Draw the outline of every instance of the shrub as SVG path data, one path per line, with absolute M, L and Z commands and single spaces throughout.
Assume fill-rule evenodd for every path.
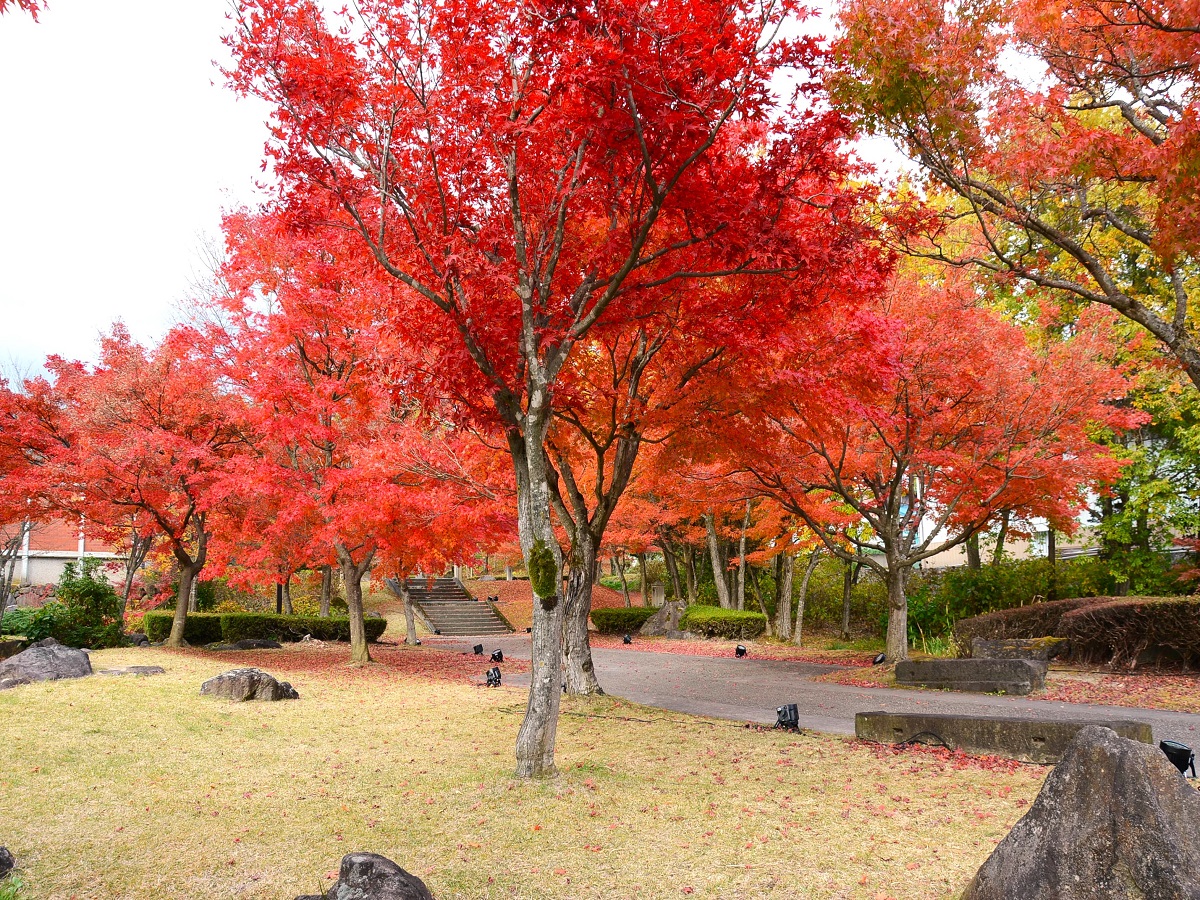
M 24 635 L 28 626 L 37 610 L 33 608 L 20 607 L 15 610 L 3 613 L 2 625 L 0 625 L 0 634 L 19 635 Z
M 221 616 L 210 613 L 189 613 L 184 627 L 184 640 L 191 645 L 202 645 L 222 640 Z M 153 642 L 163 641 L 169 636 L 174 616 L 174 612 L 148 611 L 143 618 L 144 632 L 149 640 Z
M 648 607 L 618 607 L 594 609 L 591 613 L 591 618 L 598 632 L 605 634 L 620 634 L 637 632 L 647 620 L 657 612 L 658 608 Z
M 220 616 L 222 640 L 230 644 L 245 639 L 265 639 L 283 642 L 296 642 L 307 634 L 318 640 L 335 641 L 350 641 L 350 623 L 348 618 L 328 618 L 252 613 L 228 613 Z M 376 642 L 387 627 L 387 621 L 381 618 L 366 618 L 365 623 L 367 641 Z
M 55 589 L 56 600 L 32 612 L 23 628 L 26 637 L 33 641 L 51 637 L 63 645 L 96 649 L 124 645 L 121 599 L 108 581 L 100 572 L 100 560 L 86 559 L 80 564 L 68 562 Z
M 953 631 L 953 643 L 959 656 L 970 656 L 972 640 L 977 637 L 988 639 L 1030 639 L 1057 635 L 1060 621 L 1064 615 L 1074 610 L 1100 602 L 1095 598 L 1074 598 L 1065 600 L 1038 602 L 1015 608 L 997 611 L 961 620 L 955 624 Z
M 766 627 L 766 617 L 759 612 L 731 610 L 715 607 L 692 605 L 685 612 L 680 621 L 680 629 L 693 631 L 708 637 L 718 637 L 734 639 L 752 639 L 764 634 Z
M 1190 668 L 1200 665 L 1200 598 L 1123 598 L 1094 603 L 1071 610 L 1061 617 L 1053 635 L 1069 639 L 1072 658 L 1081 661 L 1133 667 L 1141 663 L 1175 664 Z

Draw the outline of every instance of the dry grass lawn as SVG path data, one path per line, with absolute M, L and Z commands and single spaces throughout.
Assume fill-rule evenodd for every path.
M 837 738 L 745 729 L 729 723 L 663 713 L 608 699 L 565 703 L 559 731 L 560 777 L 539 784 L 512 779 L 512 750 L 525 699 L 518 689 L 487 690 L 468 682 L 479 663 L 431 648 L 386 651 L 380 666 L 348 671 L 331 651 L 296 649 L 218 659 L 198 652 L 116 650 L 93 653 L 95 667 L 160 663 L 168 674 L 149 678 L 102 677 L 27 686 L 0 693 L 4 748 L 0 769 L 0 841 L 17 855 L 29 898 L 291 898 L 330 883 L 342 854 L 355 849 L 383 853 L 424 878 L 438 898 L 914 898 L 954 896 L 1027 807 L 1046 773 L 1039 767 L 992 767 L 928 752 L 895 753 Z M 236 664 L 260 663 L 296 684 L 301 701 L 238 705 L 198 695 L 199 682 Z

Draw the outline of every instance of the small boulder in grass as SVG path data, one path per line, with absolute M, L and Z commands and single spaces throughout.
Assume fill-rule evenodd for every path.
M 357 852 L 348 854 L 342 859 L 338 878 L 324 895 L 324 900 L 434 900 L 433 896 L 421 879 L 405 870 L 387 858 L 373 853 Z M 295 900 L 322 900 L 321 895 L 301 895 Z
M 268 673 L 256 668 L 238 668 L 209 679 L 202 684 L 200 691 L 202 695 L 224 697 L 236 702 L 253 701 L 275 701 L 289 699 L 299 699 L 299 693 L 287 682 L 280 682 Z
M 0 690 L 37 682 L 86 677 L 94 673 L 86 651 L 63 646 L 52 638 L 46 638 L 23 651 L 0 662 Z

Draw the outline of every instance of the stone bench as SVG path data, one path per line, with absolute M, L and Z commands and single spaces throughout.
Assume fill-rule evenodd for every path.
M 1055 764 L 1079 730 L 1090 725 L 1100 725 L 1110 728 L 1120 736 L 1149 744 L 1153 743 L 1152 727 L 1147 723 L 1095 719 L 1087 721 L 1067 721 L 1017 717 L 1013 718 L 946 714 L 902 714 L 877 711 L 856 713 L 855 732 L 858 739 L 887 744 L 910 742 L 948 746 L 952 749 L 978 755 L 995 755 L 1030 763 Z
M 1025 695 L 1044 688 L 1048 664 L 1044 661 L 1021 659 L 965 659 L 904 660 L 897 664 L 895 673 L 897 684 L 973 692 L 1000 692 L 1016 695 Z

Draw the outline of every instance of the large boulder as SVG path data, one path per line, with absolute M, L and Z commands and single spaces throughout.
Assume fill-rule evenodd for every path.
M 658 611 L 644 622 L 639 633 L 645 636 L 663 636 L 679 630 L 679 621 L 684 608 L 682 604 L 674 601 L 664 603 Z
M 326 900 L 434 900 L 433 896 L 420 878 L 409 873 L 387 858 L 373 853 L 357 852 L 343 856 L 341 863 L 338 880 L 334 882 L 325 895 Z M 317 895 L 305 895 L 295 900 L 322 900 Z
M 289 699 L 299 699 L 298 692 L 287 682 L 281 682 L 260 669 L 247 667 L 229 671 L 204 681 L 199 692 L 203 695 L 219 696 L 238 702 L 255 700 L 260 701 L 275 701 Z
M 15 867 L 15 859 L 9 850 L 5 847 L 0 847 L 0 879 L 6 877 Z
M 62 646 L 51 638 L 47 638 L 0 663 L 0 690 L 36 682 L 85 677 L 92 674 L 92 667 L 86 651 Z
M 962 900 L 1009 900 L 1013 898 L 1050 898 L 1074 900 L 1200 900 L 1200 844 L 1193 838 L 1200 830 L 1200 795 L 1157 748 L 1120 737 L 1107 727 L 1091 726 L 1080 731 L 1048 778 L 1029 812 L 1018 822 L 977 873 Z

